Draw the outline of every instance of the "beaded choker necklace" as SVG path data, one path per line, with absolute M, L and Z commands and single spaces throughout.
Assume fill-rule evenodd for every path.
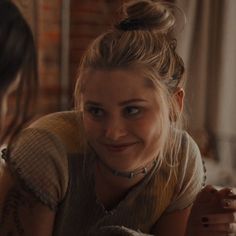
M 151 168 L 157 163 L 157 161 L 156 159 L 148 163 L 146 166 L 138 168 L 132 171 L 120 171 L 116 170 L 109 166 L 99 158 L 97 156 L 97 160 L 109 171 L 115 176 L 117 176 L 130 179 L 134 178 L 136 176 L 141 174 L 146 175 Z

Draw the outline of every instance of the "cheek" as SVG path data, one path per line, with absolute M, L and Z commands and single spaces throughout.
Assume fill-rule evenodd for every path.
M 141 119 L 135 123 L 135 126 L 138 131 L 139 135 L 145 139 L 147 140 L 145 141 L 150 141 L 153 139 L 158 139 L 160 136 L 161 130 L 161 126 L 159 121 L 159 117 L 157 115 L 149 114 L 145 116 L 145 119 Z
M 85 135 L 86 135 L 88 139 L 92 139 L 94 137 L 98 136 L 100 132 L 101 128 L 98 122 L 95 121 L 91 119 L 85 115 L 83 121 Z
M 136 124 L 139 129 L 139 138 L 141 138 L 143 143 L 142 151 L 139 153 L 142 153 L 142 158 L 148 159 L 150 158 L 157 157 L 158 154 L 161 146 L 161 133 L 160 122 L 158 122 L 158 119 L 152 119 L 150 118 L 145 121 L 141 121 Z

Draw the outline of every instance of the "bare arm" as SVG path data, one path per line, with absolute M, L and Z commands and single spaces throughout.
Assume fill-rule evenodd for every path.
M 160 236 L 174 236 L 172 235 L 179 236 L 184 236 L 185 234 L 187 224 L 189 215 L 190 215 L 191 207 L 188 207 L 188 208 L 170 213 L 165 215 L 160 218 L 154 228 L 152 233 L 155 235 Z
M 36 236 L 50 236 L 52 235 L 55 213 L 47 207 L 40 203 L 33 195 L 23 188 L 21 184 L 14 179 L 6 165 L 1 159 L 0 166 L 0 236 L 16 236 L 20 235 L 29 236 L 35 235 Z

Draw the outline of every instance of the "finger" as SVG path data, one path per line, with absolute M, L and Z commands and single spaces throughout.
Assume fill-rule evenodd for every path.
M 234 233 L 227 233 L 223 232 L 211 231 L 203 229 L 203 230 L 200 231 L 198 235 L 205 236 L 236 236 L 236 234 Z
M 236 199 L 228 198 L 226 199 L 222 199 L 221 202 L 223 208 L 225 209 L 229 209 L 236 210 Z
M 236 199 L 236 194 L 235 193 L 231 193 L 227 195 L 227 198 L 234 199 Z
M 202 224 L 217 224 L 232 223 L 236 223 L 236 212 L 226 212 L 228 213 L 210 214 L 203 216 L 201 220 Z
M 197 196 L 196 201 L 197 202 L 207 202 L 212 200 L 212 198 L 217 198 L 218 196 L 218 190 L 216 190 L 213 186 L 209 185 L 206 186 L 201 190 Z
M 215 193 L 217 193 L 219 191 L 211 185 L 207 185 L 200 191 L 202 192 Z
M 223 188 L 219 190 L 219 193 L 224 194 L 234 193 L 232 192 L 232 188 L 226 187 L 227 188 Z
M 230 234 L 236 233 L 236 223 L 232 223 L 228 224 L 211 224 L 213 225 L 208 224 L 204 224 L 203 226 L 204 230 L 209 231 L 213 231 L 227 233 L 232 233 Z
M 224 188 L 220 190 L 219 191 L 219 195 L 222 197 L 227 197 L 225 196 L 229 197 L 227 196 L 236 197 L 236 194 L 235 189 L 231 188 Z

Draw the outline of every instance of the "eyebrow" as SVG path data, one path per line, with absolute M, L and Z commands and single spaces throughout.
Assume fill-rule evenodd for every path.
M 143 99 L 129 99 L 131 100 L 124 101 L 119 103 L 120 106 L 122 106 L 126 105 L 130 103 L 141 102 L 147 102 L 147 100 Z
M 123 101 L 118 104 L 118 105 L 123 106 L 131 103 L 140 102 L 147 102 L 147 100 L 143 99 L 132 99 L 124 101 Z M 84 104 L 87 105 L 102 106 L 102 104 L 97 102 L 92 101 L 88 101 Z
M 102 104 L 92 101 L 89 101 L 85 102 L 85 105 L 89 105 L 98 106 L 102 106 Z

